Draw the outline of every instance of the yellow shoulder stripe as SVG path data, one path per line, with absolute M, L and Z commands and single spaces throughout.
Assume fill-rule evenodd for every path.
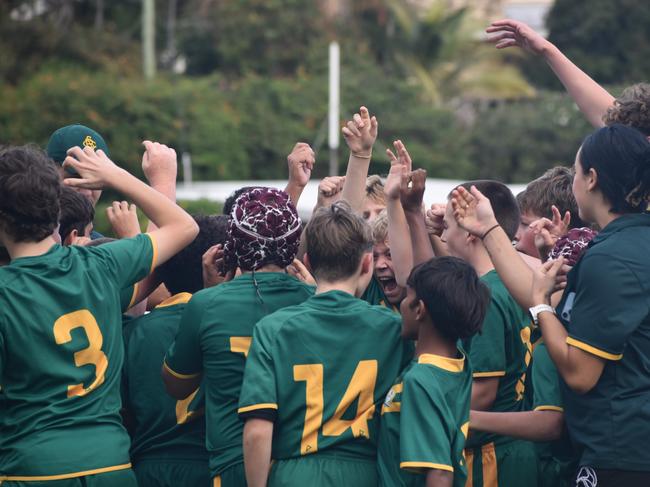
M 168 366 L 168 365 L 164 360 L 163 365 L 166 371 L 170 373 L 173 376 L 179 379 L 191 379 L 197 377 L 202 374 L 198 373 L 190 374 L 183 374 L 176 372 Z
M 273 409 L 277 410 L 278 409 L 278 405 L 274 403 L 260 403 L 262 404 L 258 404 L 242 407 L 238 409 L 238 414 L 242 414 L 243 413 L 255 410 L 264 409 Z
M 542 405 L 534 408 L 535 411 L 545 411 L 545 410 L 562 412 L 565 410 L 561 407 L 549 405 Z
M 500 377 L 505 376 L 505 371 L 492 371 L 490 372 L 474 372 L 473 374 L 473 378 L 483 378 L 496 377 Z
M 192 297 L 192 293 L 182 292 L 168 298 L 155 307 L 160 308 L 174 305 L 179 304 L 184 304 L 189 302 Z
M 568 344 L 584 351 L 591 354 L 607 360 L 617 361 L 623 358 L 623 354 L 613 354 L 599 349 L 576 339 L 571 337 L 567 337 L 566 342 Z
M 157 265 L 158 256 L 158 252 L 157 243 L 154 237 L 149 233 L 145 233 L 149 238 L 151 242 L 152 246 L 152 260 L 150 269 L 150 273 L 153 272 Z
M 132 468 L 130 463 L 120 465 L 78 472 L 63 474 L 48 476 L 0 476 L 0 482 L 7 480 L 10 481 L 44 481 L 68 479 L 73 478 L 110 472 Z
M 416 470 L 425 469 L 432 469 L 443 470 L 447 471 L 452 472 L 454 471 L 453 467 L 449 465 L 427 462 L 400 462 L 400 468 L 405 469 L 412 469 Z

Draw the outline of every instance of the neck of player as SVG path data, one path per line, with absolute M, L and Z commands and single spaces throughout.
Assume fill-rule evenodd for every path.
M 445 338 L 439 333 L 432 322 L 429 320 L 420 325 L 415 350 L 415 356 L 418 357 L 423 354 L 431 354 L 451 358 L 458 358 L 458 351 L 456 343 Z
M 3 239 L 3 243 L 12 260 L 25 257 L 32 257 L 41 255 L 47 253 L 53 245 L 57 243 L 53 237 L 54 236 L 49 236 L 38 242 L 16 242 L 8 238 Z

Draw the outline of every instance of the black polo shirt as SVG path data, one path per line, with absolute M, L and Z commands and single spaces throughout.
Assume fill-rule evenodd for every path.
M 633 214 L 622 216 L 610 223 L 592 242 L 582 258 L 569 274 L 567 287 L 556 312 L 568 331 L 567 343 L 606 360 L 603 372 L 594 388 L 586 394 L 581 395 L 562 384 L 565 403 L 565 418 L 572 439 L 581 452 L 580 465 L 604 469 L 650 471 L 650 214 Z

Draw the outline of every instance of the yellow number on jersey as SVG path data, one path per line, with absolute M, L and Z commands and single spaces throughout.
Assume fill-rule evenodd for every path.
M 372 418 L 375 408 L 373 399 L 377 373 L 377 360 L 367 360 L 359 362 L 345 392 L 332 417 L 323 426 L 323 364 L 296 365 L 293 369 L 294 373 L 294 381 L 306 381 L 306 404 L 305 423 L 301 443 L 301 454 L 315 453 L 318 449 L 318 434 L 322 424 L 322 435 L 327 436 L 339 436 L 350 428 L 354 437 L 369 437 L 368 420 Z M 357 409 L 354 420 L 343 420 L 342 417 L 350 406 L 358 398 Z
M 252 337 L 230 337 L 230 348 L 231 352 L 236 353 L 242 353 L 246 358 L 247 356 L 251 345 Z
M 95 379 L 88 387 L 84 387 L 83 383 L 80 384 L 68 385 L 67 392 L 67 397 L 80 396 L 84 396 L 102 384 L 105 379 L 105 374 L 108 364 L 108 359 L 101 349 L 103 342 L 101 331 L 94 317 L 89 311 L 84 309 L 66 314 L 57 319 L 53 327 L 53 331 L 56 343 L 60 345 L 70 342 L 72 340 L 71 331 L 77 328 L 83 328 L 89 343 L 88 347 L 74 353 L 74 361 L 76 366 L 79 367 L 86 365 L 94 365 L 95 369 Z
M 182 400 L 177 401 L 175 410 L 176 412 L 177 424 L 182 424 L 186 423 L 202 412 L 202 409 L 194 411 L 189 411 L 189 406 L 191 402 L 195 397 L 199 391 L 199 387 L 195 391 L 186 398 Z

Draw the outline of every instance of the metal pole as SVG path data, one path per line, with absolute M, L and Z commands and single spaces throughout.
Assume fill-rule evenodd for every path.
M 143 68 L 145 79 L 153 79 L 156 73 L 155 48 L 155 0 L 143 0 L 142 21 L 142 37 L 143 59 Z
M 338 152 L 340 136 L 340 53 L 339 44 L 334 40 L 329 46 L 329 108 L 328 125 L 329 129 L 328 136 L 328 141 L 330 157 L 329 162 L 329 172 L 330 176 L 338 175 Z

